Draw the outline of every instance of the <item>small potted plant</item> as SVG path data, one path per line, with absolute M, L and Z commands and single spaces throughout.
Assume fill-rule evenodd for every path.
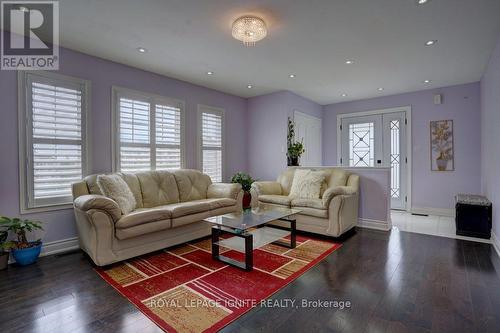
M 0 232 L 0 270 L 2 270 L 6 269 L 8 265 L 9 255 L 8 249 L 10 248 L 11 242 L 7 242 L 8 232 L 4 226 Z
M 233 176 L 231 180 L 232 183 L 240 183 L 244 192 L 243 201 L 243 209 L 245 209 L 250 208 L 251 202 L 251 196 L 250 191 L 252 183 L 255 181 L 251 176 L 247 174 L 242 172 L 239 172 L 234 175 Z
M 35 263 L 40 254 L 42 243 L 40 239 L 33 241 L 28 241 L 27 236 L 27 232 L 32 232 L 36 230 L 44 230 L 39 222 L 16 218 L 0 217 L 0 226 L 7 231 L 10 231 L 17 236 L 17 240 L 10 242 L 9 247 L 14 258 L 17 264 L 23 266 Z
M 288 120 L 287 143 L 287 166 L 298 166 L 300 157 L 305 151 L 303 143 L 303 138 L 300 142 L 295 140 L 295 124 L 289 117 Z

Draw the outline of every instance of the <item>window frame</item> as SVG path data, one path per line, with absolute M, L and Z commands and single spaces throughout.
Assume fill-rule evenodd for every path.
M 32 82 L 37 82 L 46 83 L 57 86 L 68 87 L 73 89 L 77 88 L 81 89 L 81 131 L 82 135 L 81 140 L 82 176 L 85 177 L 90 172 L 91 158 L 91 154 L 90 150 L 91 144 L 91 121 L 90 116 L 91 102 L 91 81 L 79 78 L 46 71 L 18 71 L 18 138 L 19 142 L 18 146 L 19 158 L 19 177 L 20 213 L 25 214 L 73 208 L 73 200 L 68 198 L 68 200 L 63 199 L 50 201 L 48 198 L 46 203 L 35 204 L 34 199 L 33 150 L 32 146 L 33 140 L 32 110 L 31 112 L 32 98 L 27 90 L 31 85 Z
M 113 172 L 121 172 L 120 162 L 120 150 L 121 146 L 120 135 L 120 120 L 119 99 L 122 97 L 146 102 L 150 104 L 150 125 L 149 142 L 150 155 L 151 171 L 156 170 L 156 148 L 169 145 L 156 143 L 156 104 L 171 105 L 178 105 L 180 109 L 180 152 L 181 156 L 180 161 L 181 165 L 180 168 L 186 168 L 186 133 L 185 128 L 186 116 L 185 101 L 170 97 L 135 90 L 118 86 L 112 86 L 112 103 L 111 107 L 112 113 L 112 126 L 111 131 L 112 153 L 112 168 Z M 146 144 L 136 144 L 139 146 L 146 146 Z
M 203 113 L 209 113 L 221 116 L 222 120 L 221 130 L 222 144 L 220 149 L 222 156 L 221 161 L 222 170 L 221 179 L 222 184 L 226 179 L 226 162 L 225 164 L 226 156 L 226 130 L 225 109 L 206 105 L 202 104 L 198 104 L 197 111 L 197 161 L 198 169 L 203 172 L 203 154 L 202 129 L 202 117 Z M 206 149 L 209 150 L 219 150 L 219 149 Z

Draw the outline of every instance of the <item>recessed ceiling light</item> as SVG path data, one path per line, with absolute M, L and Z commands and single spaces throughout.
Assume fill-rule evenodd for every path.
M 354 63 L 354 61 L 352 60 L 346 60 L 345 63 L 349 65 Z
M 22 12 L 29 12 L 29 8 L 28 8 L 25 6 L 19 6 L 18 9 L 19 10 Z
M 147 51 L 148 50 L 142 47 L 138 47 L 137 50 L 138 52 L 142 53 L 146 53 Z
M 431 46 L 437 43 L 437 40 L 430 40 L 426 42 L 425 45 L 427 46 Z
M 341 96 L 342 97 L 347 97 L 347 94 L 346 93 L 342 93 Z
M 432 81 L 427 79 L 422 82 L 426 84 L 431 83 L 431 82 Z
M 290 74 L 289 77 L 291 78 L 295 78 L 295 74 Z
M 381 91 L 385 90 L 384 89 L 383 87 L 380 87 L 376 90 Z
M 417 5 L 422 5 L 427 3 L 431 0 L 417 0 Z
M 249 89 L 252 89 L 254 87 L 251 85 L 247 85 L 248 90 Z
M 212 75 L 215 73 L 211 71 L 209 71 L 208 70 L 207 75 Z

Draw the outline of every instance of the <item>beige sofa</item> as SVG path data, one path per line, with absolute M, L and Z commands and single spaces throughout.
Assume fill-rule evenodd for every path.
M 135 211 L 123 216 L 117 203 L 108 197 L 103 196 L 97 183 L 97 175 L 88 176 L 83 181 L 73 184 L 74 209 L 81 248 L 90 256 L 96 265 L 102 266 L 209 235 L 211 226 L 200 221 L 211 216 L 241 211 L 243 192 L 239 184 L 212 183 L 210 177 L 196 170 L 179 170 L 174 172 L 160 171 L 143 172 L 134 174 L 119 173 L 132 191 L 137 203 Z
M 358 220 L 359 176 L 339 168 L 309 168 L 324 171 L 326 175 L 319 199 L 306 199 L 289 196 L 292 185 L 296 168 L 291 167 L 282 172 L 276 181 L 260 181 L 253 183 L 251 190 L 252 198 L 252 207 L 265 206 L 289 207 L 301 210 L 301 213 L 297 215 L 297 229 L 314 233 L 337 237 L 356 226 Z

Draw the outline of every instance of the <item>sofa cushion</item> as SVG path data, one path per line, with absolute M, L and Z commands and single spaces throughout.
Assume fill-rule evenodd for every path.
M 172 228 L 182 227 L 182 226 L 193 223 L 197 223 L 213 215 L 211 213 L 208 209 L 207 211 L 179 217 L 175 218 L 172 219 Z
M 298 169 L 295 173 L 290 194 L 290 196 L 298 198 L 320 199 L 321 187 L 325 180 L 325 171 L 315 171 L 307 169 Z
M 205 202 L 209 204 L 210 208 L 210 210 L 215 210 L 219 208 L 229 207 L 234 206 L 238 203 L 235 199 L 225 198 L 213 198 L 211 199 L 204 199 L 199 201 L 204 202 Z
M 326 209 L 319 209 L 308 207 L 304 207 L 294 206 L 293 209 L 301 210 L 300 215 L 304 215 L 322 218 L 328 218 L 328 210 Z
M 174 172 L 174 175 L 177 185 L 181 202 L 191 201 L 195 200 L 206 199 L 207 195 L 208 186 L 212 183 L 210 178 L 208 175 L 204 174 L 197 170 L 192 170 L 186 169 L 184 170 L 178 170 Z
M 141 172 L 137 174 L 141 187 L 143 202 L 143 206 L 146 208 L 155 207 L 179 202 L 179 194 L 176 181 L 173 174 L 167 171 L 149 171 L 147 172 Z
M 123 215 L 128 214 L 136 208 L 136 203 L 135 198 L 133 194 L 127 184 L 119 175 L 115 174 L 109 175 L 101 175 L 97 176 L 97 183 L 102 193 L 107 197 L 112 199 L 117 203 L 121 210 Z
M 124 229 L 143 224 L 145 224 L 157 221 L 163 220 L 167 221 L 164 223 L 170 223 L 170 219 L 172 216 L 172 211 L 163 207 L 159 207 L 155 208 L 144 208 L 138 209 L 128 214 L 123 216 L 116 222 L 115 227 L 118 229 Z
M 324 205 L 323 201 L 322 199 L 318 199 L 298 198 L 294 198 L 291 202 L 291 206 L 294 207 L 298 206 L 301 207 L 308 207 L 318 209 L 327 209 L 328 207 Z
M 97 176 L 99 175 L 94 174 L 92 175 L 90 175 L 84 178 L 84 180 L 87 184 L 89 192 L 89 194 L 99 195 L 103 195 L 97 183 Z
M 208 211 L 211 209 L 209 203 L 202 200 L 194 201 L 184 202 L 173 204 L 163 206 L 160 208 L 170 211 L 173 219 L 179 217 Z
M 169 229 L 172 227 L 170 220 L 158 220 L 160 221 L 155 221 L 134 226 L 128 228 L 120 229 L 116 229 L 116 237 L 121 240 L 137 237 L 147 234 L 161 231 Z M 144 242 L 144 246 L 148 245 Z
M 290 207 L 291 202 L 292 198 L 282 195 L 259 195 L 258 200 L 262 202 L 286 206 Z
M 214 210 L 219 208 L 235 206 L 236 204 L 236 200 L 227 198 L 216 198 L 210 199 L 195 200 L 187 202 L 182 202 L 174 204 L 166 205 L 157 208 L 165 209 L 172 213 L 172 218 L 175 218 L 207 211 Z
M 194 214 L 177 217 L 172 219 L 172 228 L 180 227 L 185 225 L 202 221 L 202 220 L 212 216 L 216 216 L 235 212 L 235 205 L 230 206 L 222 207 Z
M 289 195 L 291 189 L 295 171 L 297 169 L 293 168 L 288 168 L 279 175 L 277 181 L 281 186 L 283 196 L 284 195 Z
M 138 178 L 135 174 L 131 173 L 118 173 L 123 179 L 127 184 L 129 188 L 133 194 L 136 201 L 136 208 L 143 208 L 143 202 L 140 183 Z

